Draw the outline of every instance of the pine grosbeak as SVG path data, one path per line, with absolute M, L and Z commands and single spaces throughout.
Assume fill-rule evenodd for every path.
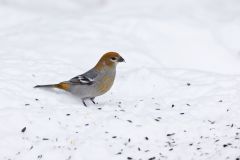
M 38 85 L 33 88 L 58 88 L 69 92 L 80 97 L 84 106 L 87 106 L 85 102 L 86 99 L 89 99 L 95 104 L 94 98 L 98 96 L 102 95 L 108 91 L 109 91 L 113 84 L 115 78 L 116 72 L 116 67 L 119 62 L 125 62 L 124 60 L 118 53 L 114 52 L 108 52 L 102 56 L 96 65 L 91 69 L 85 73 L 72 78 L 72 79 L 57 84 L 39 85 Z

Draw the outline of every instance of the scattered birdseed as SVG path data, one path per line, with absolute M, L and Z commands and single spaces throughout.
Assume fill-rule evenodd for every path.
M 212 121 L 208 120 L 208 122 L 211 122 L 209 123 L 214 124 L 215 122 L 216 121 Z
M 170 133 L 172 134 L 167 134 L 167 136 L 172 136 L 176 134 L 174 133 Z
M 21 131 L 23 134 L 26 130 L 26 127 L 24 127 Z
M 126 120 L 130 123 L 132 123 L 132 120 Z
M 223 146 L 224 148 L 228 146 L 229 145 L 225 144 Z
M 38 155 L 37 158 L 40 159 L 44 156 L 41 155 Z

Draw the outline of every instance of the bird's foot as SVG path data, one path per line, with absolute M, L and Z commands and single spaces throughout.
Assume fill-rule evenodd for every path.
M 84 99 L 82 99 L 82 102 L 85 107 L 87 107 L 87 106 Z
M 95 104 L 97 103 L 94 101 L 94 98 L 90 98 L 90 99 L 94 105 Z

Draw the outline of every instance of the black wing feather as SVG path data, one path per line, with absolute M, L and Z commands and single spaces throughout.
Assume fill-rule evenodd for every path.
M 88 85 L 92 85 L 94 82 L 94 80 L 90 78 L 83 75 L 80 75 L 75 77 L 71 79 L 70 78 L 70 82 L 74 84 Z

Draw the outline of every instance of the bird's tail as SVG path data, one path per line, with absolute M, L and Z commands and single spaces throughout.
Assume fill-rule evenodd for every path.
M 37 85 L 33 87 L 36 88 L 57 88 L 62 89 L 67 91 L 68 89 L 69 91 L 70 85 L 70 84 L 66 82 L 60 82 L 62 83 L 54 84 L 41 85 Z
M 35 88 L 56 88 L 57 84 L 50 84 L 46 85 L 37 85 L 33 87 Z

